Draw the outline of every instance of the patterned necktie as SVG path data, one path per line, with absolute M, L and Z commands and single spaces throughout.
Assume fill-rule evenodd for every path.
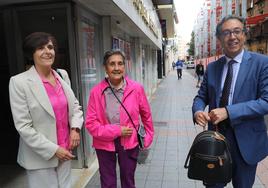
M 224 107 L 228 105 L 229 96 L 232 82 L 233 73 L 233 69 L 232 65 L 235 63 L 238 63 L 234 60 L 230 60 L 228 63 L 228 69 L 225 80 L 224 85 L 222 92 L 222 95 L 220 101 L 220 105 L 218 106 L 223 107 Z

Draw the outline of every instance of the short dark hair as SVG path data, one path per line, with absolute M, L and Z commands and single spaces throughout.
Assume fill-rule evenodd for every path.
M 219 38 L 220 38 L 222 30 L 222 25 L 227 21 L 233 19 L 235 19 L 239 21 L 243 24 L 243 32 L 245 33 L 247 32 L 246 23 L 246 19 L 243 18 L 238 16 L 233 15 L 229 15 L 225 17 L 221 20 L 222 21 L 218 23 L 216 29 L 216 37 Z
M 24 55 L 27 60 L 30 64 L 34 64 L 33 59 L 33 55 L 37 49 L 45 45 L 51 40 L 53 44 L 55 52 L 56 54 L 57 50 L 57 42 L 56 40 L 51 34 L 43 32 L 34 32 L 25 37 L 24 41 L 23 42 L 23 49 Z
M 106 51 L 104 55 L 103 61 L 103 65 L 106 65 L 107 63 L 107 61 L 109 58 L 110 57 L 113 55 L 121 55 L 123 59 L 123 63 L 125 64 L 125 56 L 124 52 L 119 49 L 111 49 L 113 50 Z

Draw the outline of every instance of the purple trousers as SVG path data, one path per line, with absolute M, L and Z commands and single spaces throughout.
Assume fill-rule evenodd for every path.
M 126 150 L 121 146 L 120 142 L 120 138 L 115 139 L 115 147 L 116 151 L 114 152 L 98 149 L 96 149 L 99 165 L 100 178 L 101 184 L 101 188 L 117 188 L 117 179 L 116 168 L 117 158 L 118 160 L 120 172 L 121 188 L 135 188 L 135 171 L 136 169 L 138 152 L 139 152 L 138 146 L 133 149 Z

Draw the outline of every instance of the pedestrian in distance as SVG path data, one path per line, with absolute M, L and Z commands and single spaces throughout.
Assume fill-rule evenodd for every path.
M 178 80 L 182 78 L 182 74 L 183 62 L 178 58 L 177 62 L 176 63 L 176 68 L 177 72 Z
M 32 65 L 29 70 L 14 76 L 10 78 L 9 89 L 10 101 L 11 109 L 15 126 L 20 136 L 20 141 L 18 155 L 17 159 L 19 164 L 26 169 L 29 188 L 54 188 L 58 187 L 71 188 L 71 160 L 75 157 L 71 151 L 78 146 L 80 142 L 80 132 L 83 122 L 83 114 L 80 106 L 71 88 L 58 74 L 52 67 L 55 59 L 55 54 L 57 50 L 57 44 L 55 38 L 50 34 L 42 32 L 35 32 L 26 37 L 23 44 L 23 52 L 28 61 Z M 62 75 L 67 76 L 67 71 L 61 70 Z
M 268 57 L 264 55 L 248 51 L 243 47 L 246 40 L 246 23 L 245 19 L 235 16 L 228 16 L 223 18 L 216 28 L 216 36 L 221 43 L 225 55 L 216 61 L 209 64 L 206 70 L 203 81 L 197 95 L 194 99 L 192 109 L 195 122 L 199 125 L 204 127 L 208 122 L 208 129 L 215 130 L 215 125 L 226 138 L 229 142 L 233 165 L 232 178 L 232 183 L 234 188 L 251 188 L 255 182 L 256 169 L 258 162 L 265 158 L 268 152 L 268 146 L 267 129 L 264 120 L 264 115 L 268 113 Z M 223 184 L 217 184 L 215 185 L 207 185 L 207 187 L 216 187 L 218 188 L 226 186 Z M 206 113 L 204 110 L 208 104 L 210 110 Z
M 196 65 L 195 70 L 195 72 L 197 76 L 197 83 L 196 87 L 199 88 L 203 79 L 204 71 L 204 66 L 202 61 L 201 61 Z
M 105 79 L 98 84 L 91 90 L 86 117 L 86 127 L 91 135 L 93 136 L 93 147 L 95 148 L 99 164 L 100 179 L 102 188 L 117 188 L 116 162 L 118 161 L 120 172 L 121 188 L 135 188 L 135 183 L 134 178 L 139 150 L 137 135 L 137 130 L 140 124 L 140 118 L 145 128 L 146 135 L 144 139 L 144 147 L 148 148 L 153 141 L 154 131 L 150 107 L 143 87 L 138 83 L 125 76 L 125 55 L 120 50 L 114 49 L 116 50 L 107 51 L 104 56 L 103 63 L 107 76 Z M 128 113 L 132 118 L 132 122 L 128 115 Z

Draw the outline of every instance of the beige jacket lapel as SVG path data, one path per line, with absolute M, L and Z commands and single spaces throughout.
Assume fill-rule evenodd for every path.
M 55 115 L 51 104 L 44 86 L 42 81 L 36 70 L 34 66 L 32 66 L 28 71 L 29 75 L 28 79 L 28 83 L 27 83 L 29 87 L 32 91 L 32 92 L 36 99 L 40 104 L 51 116 L 55 118 Z

